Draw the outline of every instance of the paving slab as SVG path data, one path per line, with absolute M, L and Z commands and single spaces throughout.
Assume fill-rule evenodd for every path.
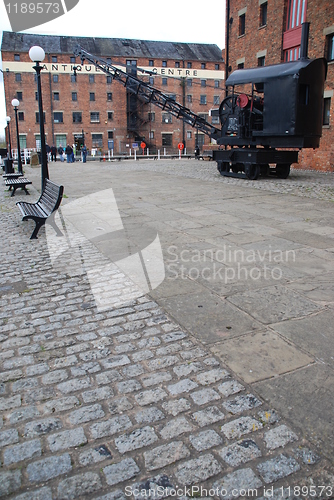
M 307 366 L 315 361 L 311 356 L 282 339 L 278 334 L 268 330 L 240 336 L 220 343 L 216 343 L 212 350 L 235 373 L 243 380 L 248 383 L 252 383 L 271 378 Z M 300 347 L 305 349 L 303 343 Z

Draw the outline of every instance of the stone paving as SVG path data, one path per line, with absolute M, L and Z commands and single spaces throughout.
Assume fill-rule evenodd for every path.
M 13 199 L 3 189 L 0 195 L 1 211 L 0 348 L 0 498 L 20 500 L 78 499 L 115 500 L 127 498 L 220 498 L 329 499 L 334 497 L 334 465 L 271 406 L 254 392 L 252 387 L 233 373 L 209 348 L 174 321 L 166 311 L 148 296 L 129 299 L 118 306 L 97 310 L 86 270 L 62 266 L 58 269 L 52 264 L 44 231 L 36 241 L 29 241 L 31 225 L 21 222 L 15 202 L 27 196 L 18 192 Z M 333 200 L 334 178 L 328 174 L 296 172 L 289 184 L 274 179 L 261 184 L 237 179 L 222 179 L 225 183 L 278 191 L 291 188 L 294 194 Z M 212 172 L 212 164 L 201 162 L 176 162 L 166 165 L 156 163 L 123 163 L 113 166 L 113 176 L 117 176 L 118 169 L 167 170 L 170 175 L 182 175 L 206 180 Z M 114 289 L 126 291 L 133 285 L 120 270 L 115 269 Z M 90 248 L 90 259 L 98 266 L 107 260 L 93 244 Z M 27 177 L 36 178 L 36 172 L 27 167 Z M 30 188 L 31 199 L 37 199 L 36 188 Z M 70 262 L 72 255 L 64 255 L 65 262 Z

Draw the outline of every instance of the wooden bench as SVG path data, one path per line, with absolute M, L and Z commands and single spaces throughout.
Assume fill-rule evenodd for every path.
M 5 185 L 10 188 L 8 189 L 11 190 L 12 188 L 12 192 L 11 196 L 13 197 L 15 194 L 16 189 L 20 188 L 24 190 L 28 195 L 30 194 L 25 186 L 33 183 L 32 182 L 24 177 L 19 176 L 21 177 L 13 178 L 9 178 L 5 179 Z
M 40 229 L 45 223 L 47 219 L 55 230 L 58 236 L 63 236 L 61 232 L 55 223 L 54 218 L 55 212 L 59 207 L 62 200 L 64 187 L 56 184 L 48 179 L 46 179 L 43 190 L 40 197 L 36 203 L 18 202 L 16 204 L 19 208 L 23 216 L 22 220 L 26 220 L 31 219 L 35 221 L 35 227 L 31 236 L 30 239 L 36 239 Z

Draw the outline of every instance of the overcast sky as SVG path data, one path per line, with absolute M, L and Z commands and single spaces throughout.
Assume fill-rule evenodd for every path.
M 225 0 L 220 0 L 206 5 L 198 2 L 181 2 L 177 0 L 169 0 L 162 3 L 155 0 L 146 0 L 142 2 L 131 0 L 124 1 L 114 0 L 79 0 L 79 2 L 73 9 L 57 19 L 31 29 L 24 31 L 24 33 L 71 36 L 85 36 L 150 40 L 201 43 L 213 43 L 224 49 L 225 33 L 224 29 L 225 19 Z M 2 73 L 0 71 L 0 135 L 4 135 L 3 129 L 6 125 L 6 114 L 4 98 Z M 2 39 L 2 31 L 12 31 L 3 1 L 0 0 L 0 39 Z M 1 60 L 0 67 L 3 69 Z

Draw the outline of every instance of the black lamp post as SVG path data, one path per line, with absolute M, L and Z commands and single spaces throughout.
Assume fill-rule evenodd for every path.
M 11 103 L 14 108 L 15 113 L 16 127 L 17 140 L 18 160 L 18 173 L 23 174 L 22 167 L 21 153 L 20 146 L 19 134 L 18 119 L 18 112 L 19 100 L 17 99 L 13 99 Z
M 7 158 L 10 159 L 11 159 L 12 154 L 11 151 L 11 144 L 10 127 L 10 123 L 11 119 L 8 115 L 6 118 L 8 131 L 8 140 L 9 142 L 8 147 L 9 145 L 7 152 Z
M 42 181 L 42 191 L 43 189 L 45 180 L 50 178 L 49 177 L 46 148 L 45 138 L 44 121 L 44 116 L 42 100 L 41 81 L 40 73 L 43 68 L 40 64 L 45 58 L 45 52 L 41 47 L 37 46 L 32 46 L 29 51 L 29 56 L 32 61 L 37 64 L 32 68 L 36 70 L 37 78 L 38 98 L 39 110 L 40 137 L 41 143 L 41 159 Z

